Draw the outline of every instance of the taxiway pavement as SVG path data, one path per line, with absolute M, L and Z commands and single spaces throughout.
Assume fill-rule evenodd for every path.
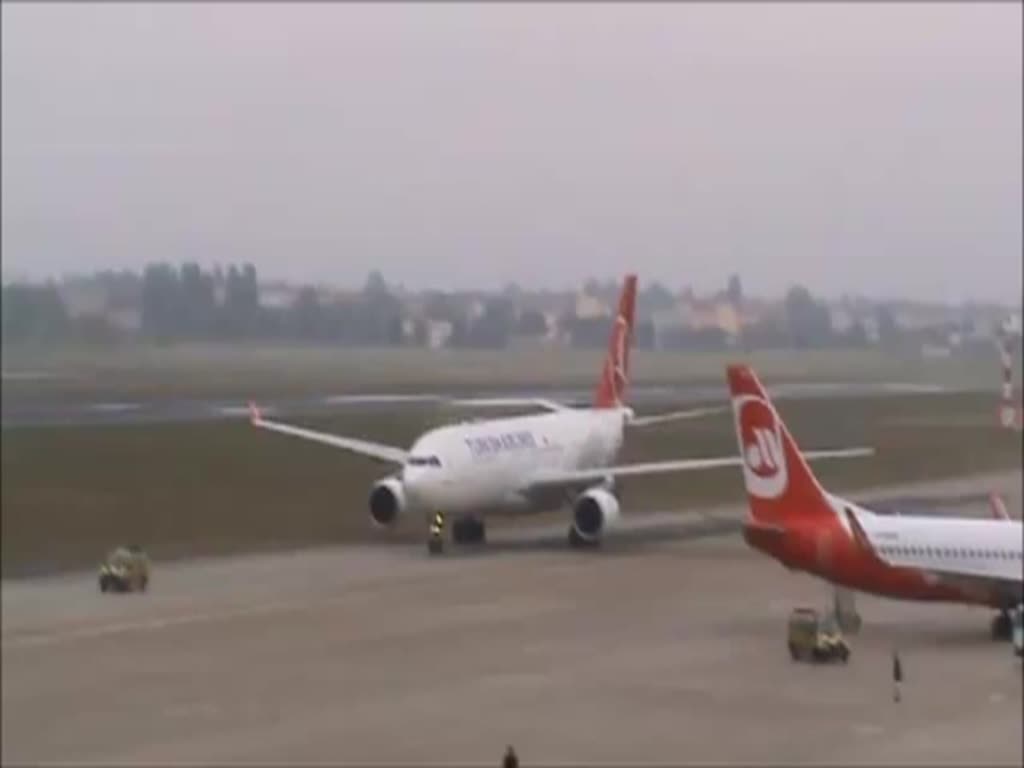
M 797 604 L 824 606 L 831 593 L 823 583 L 791 572 L 746 547 L 736 535 L 697 527 L 673 536 L 646 520 L 647 534 L 617 537 L 600 551 L 580 553 L 543 545 L 550 533 L 526 527 L 495 532 L 494 545 L 478 553 L 430 559 L 419 546 L 350 547 L 157 565 L 150 593 L 143 595 L 100 595 L 93 574 L 3 583 L 2 686 L 3 763 L 17 764 L 65 761 L 117 764 L 201 762 L 496 764 L 507 743 L 515 745 L 524 764 L 656 762 L 1022 764 L 1021 667 L 1008 646 L 989 640 L 989 612 L 960 606 L 921 605 L 857 596 L 864 623 L 848 666 L 816 667 L 790 662 L 785 644 L 787 614 Z M 1020 472 L 938 485 L 949 492 L 986 491 L 1001 480 L 1012 514 L 1020 515 Z M 903 702 L 891 700 L 890 653 L 899 648 L 906 678 Z M 708 511 L 724 520 L 739 509 Z

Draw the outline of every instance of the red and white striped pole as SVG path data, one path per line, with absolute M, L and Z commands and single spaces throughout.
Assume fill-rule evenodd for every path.
M 1013 395 L 1011 335 L 1006 328 L 1001 328 L 999 335 L 1002 372 L 1002 400 L 1000 408 L 1000 425 L 1005 428 L 1022 428 L 1021 409 L 1016 406 Z

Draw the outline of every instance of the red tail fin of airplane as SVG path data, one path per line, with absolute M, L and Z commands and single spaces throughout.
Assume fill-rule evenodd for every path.
M 734 414 L 736 435 L 743 462 L 742 469 L 752 519 L 761 525 L 780 526 L 825 515 L 834 519 L 834 514 L 825 494 L 753 370 L 744 365 L 730 365 L 726 370 Z
M 1002 497 L 996 492 L 989 493 L 990 511 L 991 515 L 994 519 L 1001 520 L 1011 520 Z
M 628 274 L 625 279 L 609 338 L 607 353 L 595 395 L 594 405 L 598 408 L 613 408 L 622 406 L 629 380 L 629 358 L 633 331 L 637 278 L 635 274 Z

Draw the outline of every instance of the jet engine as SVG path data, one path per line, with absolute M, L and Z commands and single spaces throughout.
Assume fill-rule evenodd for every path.
M 371 519 L 378 527 L 387 527 L 393 525 L 406 507 L 406 499 L 402 483 L 397 477 L 387 477 L 375 483 L 369 496 L 369 506 Z
M 573 505 L 573 528 L 578 536 L 586 542 L 593 542 L 600 538 L 604 531 L 617 523 L 621 516 L 619 500 L 605 488 L 592 488 L 579 496 Z

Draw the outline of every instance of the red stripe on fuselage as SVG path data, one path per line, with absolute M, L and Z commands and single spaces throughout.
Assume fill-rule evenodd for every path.
M 757 526 L 745 526 L 743 536 L 750 546 L 778 560 L 788 568 L 806 572 L 842 586 L 885 597 L 928 602 L 959 602 L 998 606 L 999 602 L 995 595 L 976 592 L 953 585 L 932 582 L 921 569 L 892 566 L 884 562 L 872 550 L 867 550 L 850 535 L 837 520 L 831 523 L 820 520 L 787 526 L 784 533 L 774 535 Z

